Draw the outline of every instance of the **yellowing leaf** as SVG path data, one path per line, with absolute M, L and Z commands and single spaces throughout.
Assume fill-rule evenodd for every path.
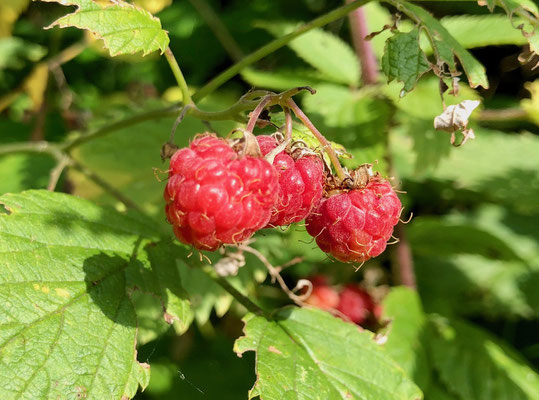
M 146 10 L 153 14 L 155 14 L 159 12 L 172 4 L 172 0 L 134 0 L 133 3 L 138 6 L 145 9 Z
M 49 2 L 59 2 L 64 5 L 75 5 L 79 8 L 72 13 L 60 18 L 51 24 L 48 28 L 58 26 L 62 28 L 69 27 L 75 27 L 88 30 L 104 41 L 104 45 L 110 52 L 111 56 L 122 54 L 132 54 L 141 51 L 146 55 L 159 49 L 162 54 L 168 46 L 169 40 L 167 32 L 162 29 L 160 20 L 154 17 L 147 11 L 138 7 L 122 1 L 116 1 L 108 6 L 103 6 L 90 0 L 41 0 Z
M 22 12 L 26 9 L 29 3 L 29 0 L 0 0 L 0 38 L 10 36 L 13 24 L 17 19 Z

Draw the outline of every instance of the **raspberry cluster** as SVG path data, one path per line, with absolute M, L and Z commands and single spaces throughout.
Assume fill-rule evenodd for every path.
M 170 161 L 169 177 L 164 194 L 167 218 L 179 240 L 200 250 L 214 251 L 224 244 L 238 244 L 248 239 L 259 229 L 289 225 L 305 219 L 308 233 L 315 238 L 317 244 L 323 251 L 344 262 L 362 263 L 384 251 L 400 216 L 401 204 L 389 182 L 372 173 L 365 175 L 351 173 L 351 177 L 364 177 L 353 180 L 353 184 L 344 180 L 329 185 L 331 176 L 326 174 L 323 161 L 317 154 L 292 151 L 273 136 L 250 136 L 251 141 L 248 147 L 246 136 L 243 150 L 237 150 L 238 146 L 207 132 L 194 139 L 189 147 L 175 151 Z M 251 149 L 253 142 L 256 150 Z
M 306 302 L 312 306 L 326 310 L 334 310 L 338 311 L 340 316 L 359 325 L 363 325 L 372 323 L 379 319 L 381 315 L 381 307 L 375 303 L 372 297 L 367 291 L 355 284 L 349 284 L 341 288 L 335 287 L 328 284 L 326 277 L 322 276 L 317 276 L 309 279 L 313 286 L 312 292 Z

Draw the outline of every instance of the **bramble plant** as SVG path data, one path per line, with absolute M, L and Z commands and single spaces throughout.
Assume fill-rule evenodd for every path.
M 536 399 L 539 393 L 539 246 L 536 229 L 539 223 L 537 164 L 539 107 L 539 10 L 530 0 L 501 0 L 413 3 L 402 0 L 369 1 L 233 2 L 151 0 L 11 0 L 0 5 L 0 202 L 0 399 L 129 399 L 208 398 L 417 400 Z

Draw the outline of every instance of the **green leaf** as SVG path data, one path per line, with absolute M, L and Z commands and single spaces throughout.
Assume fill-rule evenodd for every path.
M 341 83 L 357 87 L 359 80 L 360 66 L 357 58 L 350 46 L 341 39 L 334 35 L 321 29 L 313 29 L 306 33 L 291 41 L 288 46 L 302 59 L 332 80 Z M 297 25 L 293 23 L 260 22 L 256 25 L 265 29 L 278 38 L 293 31 Z
M 381 63 L 382 69 L 387 76 L 389 83 L 394 79 L 404 83 L 403 90 L 403 94 L 412 90 L 415 86 L 418 79 L 431 68 L 425 55 L 419 45 L 419 30 L 415 29 L 407 33 L 398 32 L 387 40 L 384 55 Z
M 424 345 L 426 324 L 426 318 L 417 292 L 406 287 L 394 287 L 384 300 L 383 305 L 384 314 L 384 319 L 389 319 L 390 323 L 387 342 L 384 346 L 389 355 L 403 368 L 409 377 L 423 389 L 429 386 L 430 378 L 430 367 L 428 362 L 427 351 Z
M 4 177 L 0 181 L 0 194 L 11 192 L 17 192 L 28 189 L 35 189 L 46 188 L 49 180 L 49 171 L 55 166 L 55 160 L 48 155 L 28 154 L 11 154 L 0 157 L 0 176 Z
M 164 311 L 164 320 L 170 324 L 174 324 L 175 329 L 178 334 L 184 333 L 188 328 L 193 319 L 193 314 L 190 301 L 186 292 L 182 285 L 181 277 L 176 265 L 175 252 L 171 243 L 159 242 L 150 242 L 144 246 L 142 250 L 138 252 L 137 260 L 132 262 L 132 272 L 129 277 L 128 286 L 132 286 L 144 293 L 154 293 L 161 302 L 161 315 Z M 162 330 L 158 325 L 157 329 Z
M 508 244 L 488 231 L 480 229 L 471 225 L 450 223 L 446 222 L 434 217 L 419 217 L 414 218 L 407 231 L 411 243 L 413 243 L 414 253 L 422 255 L 430 255 L 449 256 L 455 254 L 478 254 L 488 258 L 506 260 L 510 260 L 523 261 Z
M 509 19 L 503 15 L 495 14 L 490 15 L 464 15 L 444 17 L 440 22 L 449 33 L 459 43 L 465 48 L 471 48 L 489 46 L 507 45 L 509 44 L 522 45 L 526 43 L 526 38 L 517 30 L 512 25 Z
M 431 317 L 430 322 L 431 329 L 428 342 L 433 363 L 443 382 L 452 392 L 458 395 L 463 399 L 531 399 L 536 399 L 539 392 L 539 376 L 527 365 L 526 361 L 507 345 L 485 331 L 465 322 L 437 317 Z
M 26 41 L 18 37 L 7 37 L 5 38 L 0 38 L 0 78 L 2 75 L 2 70 L 10 68 L 15 69 L 19 69 L 24 67 L 27 61 L 36 62 L 40 60 L 47 53 L 47 49 L 37 44 Z
M 3 271 L 0 277 L 0 397 L 4 399 L 25 398 L 73 398 L 80 397 L 117 399 L 134 396 L 139 385 L 146 386 L 149 375 L 149 366 L 136 362 L 136 315 L 126 287 L 141 238 L 155 235 L 154 228 L 138 217 L 123 215 L 69 195 L 40 191 L 29 191 L 21 194 L 3 195 L 0 200 L 9 213 L 0 215 L 0 254 Z
M 422 399 L 422 392 L 404 374 L 373 339 L 373 334 L 367 331 L 360 331 L 357 326 L 343 321 L 321 310 L 290 307 L 280 310 L 272 320 L 250 314 L 245 319 L 245 336 L 236 341 L 234 351 L 240 355 L 247 351 L 256 351 L 257 382 L 250 393 L 250 399 L 258 395 L 265 400 L 300 399 L 346 399 L 351 398 L 390 399 Z
M 480 86 L 487 88 L 489 87 L 485 68 L 452 36 L 442 24 L 425 10 L 419 6 L 403 1 L 398 1 L 397 8 L 415 21 L 421 24 L 421 26 L 425 31 L 435 51 L 437 58 L 448 65 L 452 73 L 457 73 L 453 55 L 457 57 L 461 64 L 468 78 L 469 83 L 472 88 Z
M 64 5 L 74 5 L 78 7 L 76 11 L 60 18 L 51 24 L 48 28 L 58 26 L 62 28 L 69 27 L 74 27 L 91 31 L 96 36 L 104 41 L 105 48 L 109 49 L 111 56 L 122 54 L 132 54 L 142 51 L 146 55 L 159 49 L 163 54 L 169 43 L 168 33 L 161 28 L 161 22 L 144 9 L 138 7 L 120 0 L 116 1 L 108 6 L 103 6 L 91 0 L 41 0 L 48 2 L 59 2 Z
M 184 247 L 175 246 L 175 252 L 177 260 L 177 265 L 182 281 L 183 286 L 187 292 L 191 301 L 194 317 L 199 326 L 205 325 L 209 320 L 211 312 L 214 310 L 218 317 L 222 317 L 230 309 L 233 302 L 233 298 L 231 294 L 226 291 L 202 270 L 203 264 L 199 262 L 187 263 L 186 261 L 191 255 L 191 250 Z M 226 278 L 238 291 L 247 296 L 253 295 L 255 287 L 267 277 L 267 270 L 255 256 L 249 256 L 246 260 L 246 265 L 240 267 L 236 276 L 230 276 Z M 222 256 L 213 254 L 207 254 L 214 265 Z
M 486 259 L 476 255 L 458 255 L 449 257 L 419 256 L 414 259 L 419 290 L 427 311 L 464 316 L 483 316 L 500 319 L 531 318 L 534 314 L 534 304 L 527 298 L 526 289 L 522 287 L 532 272 L 526 265 L 520 262 L 506 262 Z
M 536 3 L 531 0 L 487 0 L 487 6 L 492 13 L 496 5 L 504 9 L 510 19 L 513 26 L 521 31 L 523 35 L 528 41 L 530 48 L 533 53 L 539 54 L 539 10 Z M 485 4 L 478 0 L 479 5 L 485 5 Z

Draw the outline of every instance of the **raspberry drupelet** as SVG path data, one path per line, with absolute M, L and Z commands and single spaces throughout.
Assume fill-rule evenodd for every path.
M 324 167 L 322 159 L 315 155 L 305 155 L 296 159 L 283 150 L 274 157 L 273 164 L 279 177 L 278 199 L 269 222 L 268 227 L 280 226 L 285 226 L 305 219 L 318 204 L 323 194 L 324 176 Z M 257 136 L 257 140 L 263 155 L 267 155 L 278 146 L 277 140 L 271 136 Z
M 181 242 L 192 245 L 199 250 L 216 251 L 223 243 L 234 244 L 243 242 L 268 224 L 278 196 L 278 180 L 276 171 L 271 164 L 261 157 L 241 156 L 223 139 L 210 134 L 203 134 L 193 140 L 189 147 L 178 150 L 171 158 L 169 177 L 164 193 L 167 219 L 173 226 L 175 235 Z
M 389 182 L 377 176 L 372 179 L 362 188 L 339 192 L 321 200 L 320 204 L 306 220 L 308 233 L 315 238 L 316 242 L 320 249 L 341 261 L 362 263 L 371 258 L 379 255 L 385 250 L 387 242 L 392 236 L 394 226 L 398 223 L 401 210 L 401 203 Z

